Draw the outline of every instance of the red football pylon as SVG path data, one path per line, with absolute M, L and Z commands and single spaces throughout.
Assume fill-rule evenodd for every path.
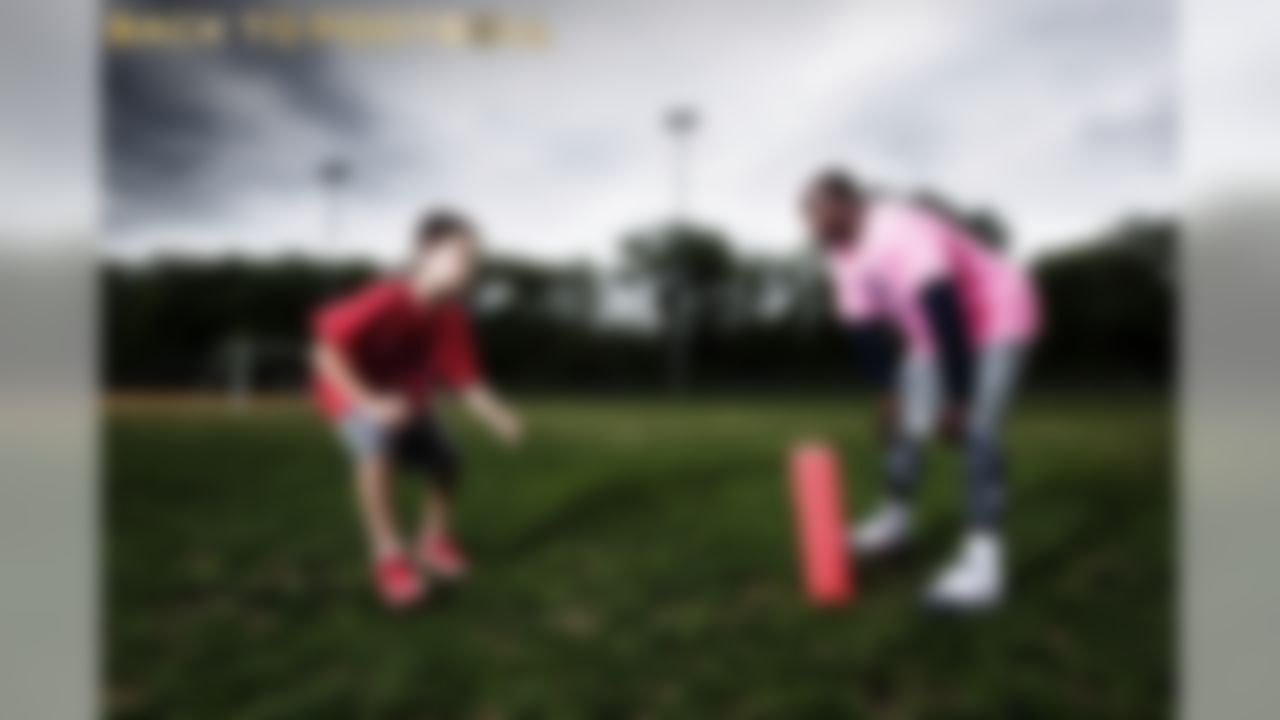
M 836 454 L 829 445 L 817 442 L 804 442 L 793 447 L 790 460 L 790 483 L 801 574 L 805 592 L 812 603 L 825 606 L 842 604 L 854 600 L 856 589 L 852 574 L 852 561 L 845 548 L 845 532 L 840 475 Z

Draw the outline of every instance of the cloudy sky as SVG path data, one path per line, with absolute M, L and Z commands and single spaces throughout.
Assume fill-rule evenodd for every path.
M 487 52 L 418 48 L 393 52 L 317 49 L 287 54 L 245 50 L 116 55 L 107 63 L 108 254 L 125 259 L 177 253 L 336 253 L 392 260 L 401 253 L 410 219 L 427 204 L 459 205 L 478 215 L 499 251 L 541 258 L 610 261 L 624 231 L 668 217 L 672 208 L 672 152 L 659 120 L 675 103 L 695 106 L 703 120 L 692 144 L 690 202 L 694 217 L 726 229 L 747 251 L 778 252 L 794 247 L 800 234 L 795 212 L 796 189 L 816 168 L 841 163 L 876 183 L 896 189 L 935 188 L 963 203 L 997 209 L 1015 230 L 1021 253 L 1042 251 L 1134 212 L 1168 210 L 1176 205 L 1175 3 L 1166 0 L 619 0 L 511 0 L 501 6 L 546 19 L 555 37 L 547 50 Z M 325 199 L 314 177 L 317 164 L 332 156 L 346 157 L 354 169 L 336 240 L 326 235 Z

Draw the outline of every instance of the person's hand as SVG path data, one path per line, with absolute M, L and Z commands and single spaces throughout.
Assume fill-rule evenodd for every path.
M 510 446 L 516 446 L 522 442 L 524 435 L 524 426 L 519 416 L 505 405 L 485 384 L 477 382 L 463 389 L 460 396 L 463 405 L 491 431 L 500 440 Z
M 362 408 L 375 422 L 386 428 L 396 428 L 402 425 L 408 420 L 410 413 L 409 404 L 401 395 L 387 394 L 385 395 L 376 395 L 366 399 L 362 404 Z
M 943 414 L 940 429 L 940 435 L 947 443 L 958 444 L 964 439 L 967 414 L 967 409 L 962 405 L 953 403 L 948 406 Z
M 496 435 L 505 443 L 510 446 L 517 446 L 522 443 L 525 435 L 525 428 L 522 419 L 517 415 L 511 412 L 504 412 L 496 415 L 493 420 L 493 429 Z

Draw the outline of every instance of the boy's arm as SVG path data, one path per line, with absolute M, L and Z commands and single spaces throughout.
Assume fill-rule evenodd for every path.
M 473 382 L 460 389 L 458 395 L 461 402 L 466 409 L 505 442 L 512 445 L 518 444 L 522 440 L 524 432 L 522 421 L 493 391 L 489 386 L 482 382 Z
M 366 383 L 351 362 L 347 349 L 367 326 L 376 319 L 394 301 L 395 295 L 392 287 L 383 283 L 376 283 L 326 306 L 314 315 L 312 320 L 313 342 L 311 353 L 311 361 L 314 372 L 332 385 L 337 392 L 376 421 L 386 426 L 395 426 L 404 422 L 409 414 L 408 399 L 377 392 Z
M 524 434 L 522 421 L 497 395 L 484 380 L 479 365 L 469 319 L 459 306 L 455 305 L 444 311 L 438 352 L 434 359 L 438 370 L 453 389 L 466 410 L 505 442 L 512 445 L 519 444 Z
M 321 339 L 314 343 L 312 350 L 312 363 L 317 373 L 335 386 L 338 392 L 369 414 L 379 423 L 389 426 L 399 425 L 407 419 L 410 407 L 404 398 L 393 395 L 383 395 L 375 392 L 362 381 L 343 352 L 339 348 Z

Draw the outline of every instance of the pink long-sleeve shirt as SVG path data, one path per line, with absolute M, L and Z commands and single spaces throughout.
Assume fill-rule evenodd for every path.
M 855 238 L 828 251 L 827 264 L 837 316 L 850 324 L 883 319 L 898 328 L 910 354 L 925 355 L 933 353 L 933 341 L 920 300 L 922 290 L 935 281 L 950 279 L 957 289 L 970 339 L 978 348 L 1003 343 L 1028 343 L 1040 329 L 1040 313 L 1037 295 L 1030 277 L 1021 267 L 983 245 L 966 230 L 930 210 L 897 200 L 873 201 Z

